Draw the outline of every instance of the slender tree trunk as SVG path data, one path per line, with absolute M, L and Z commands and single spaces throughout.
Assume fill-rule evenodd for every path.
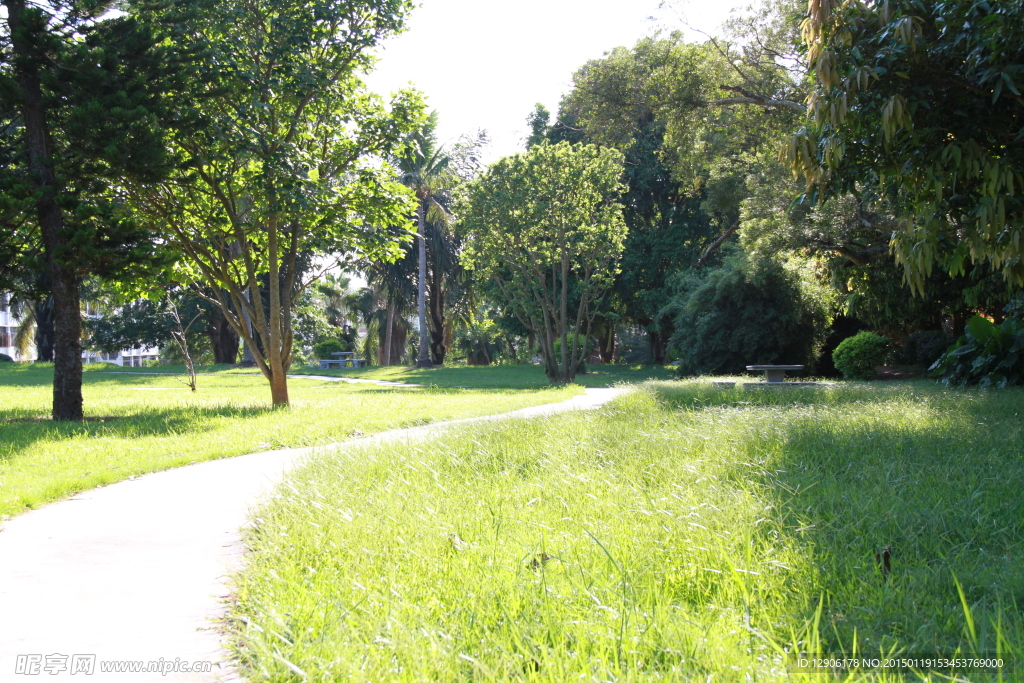
M 281 326 L 282 319 L 281 302 L 281 277 L 278 253 L 278 216 L 271 214 L 268 223 L 269 308 L 269 347 L 266 351 L 270 374 L 269 380 L 271 385 L 272 400 L 274 407 L 287 406 L 289 402 L 284 354 L 284 342 Z M 276 195 L 272 191 L 267 195 L 272 206 L 276 201 Z
M 57 184 L 50 154 L 50 135 L 43 105 L 38 61 L 41 57 L 27 40 L 29 31 L 23 24 L 25 0 L 4 0 L 14 61 L 14 72 L 23 97 L 20 103 L 30 170 L 30 181 L 37 196 L 36 212 L 51 279 L 51 289 L 54 301 L 54 375 L 52 416 L 54 420 L 79 421 L 83 418 L 80 302 L 77 278 L 73 269 L 64 262 L 64 217 L 57 200 Z
M 562 248 L 561 279 L 561 289 L 559 317 L 559 333 L 561 337 L 560 359 L 561 365 L 560 381 L 565 383 L 572 382 L 574 372 L 570 367 L 568 356 L 568 335 L 567 323 L 568 289 L 569 259 L 567 251 L 563 243 Z
M 444 308 L 445 296 L 442 273 L 440 267 L 436 267 L 432 270 L 429 282 L 429 319 L 428 323 L 430 339 L 430 354 L 431 362 L 436 365 L 442 365 L 446 355 L 447 348 L 445 340 Z
M 424 206 L 425 200 L 421 199 L 417 210 L 419 245 L 418 262 L 418 291 L 419 345 L 419 354 L 416 364 L 417 368 L 428 368 L 433 367 L 429 357 L 429 343 L 426 319 L 426 298 L 425 294 L 426 284 L 426 252 Z
M 386 326 L 383 352 L 381 356 L 383 365 L 391 365 L 393 356 L 392 351 L 395 310 L 395 302 L 389 298 L 387 309 Z

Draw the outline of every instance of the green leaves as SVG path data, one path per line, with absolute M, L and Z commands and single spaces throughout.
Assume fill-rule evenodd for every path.
M 491 166 L 482 178 L 470 183 L 461 209 L 462 229 L 468 236 L 465 261 L 483 277 L 496 283 L 508 305 L 526 326 L 542 337 L 549 378 L 570 381 L 580 358 L 560 362 L 554 357 L 554 336 L 579 331 L 586 334 L 594 314 L 588 306 L 612 285 L 627 231 L 617 199 L 621 192 L 622 155 L 614 149 L 564 143 L 553 145 L 542 143 L 521 154 L 503 158 Z M 569 314 L 568 305 L 570 277 L 579 303 Z
M 932 376 L 940 378 L 946 385 L 978 384 L 983 387 L 993 386 L 1001 388 L 1024 383 L 1024 320 L 1010 316 L 999 325 L 979 316 L 974 316 L 967 323 L 965 332 L 949 350 L 931 366 Z
M 1024 153 L 1016 143 L 1024 129 L 1024 101 L 1017 86 L 1024 66 L 1024 7 L 1019 3 L 995 3 L 982 0 L 944 0 L 928 3 L 909 0 L 872 3 L 818 3 L 804 26 L 804 38 L 813 85 L 808 102 L 815 115 L 811 130 L 795 133 L 782 154 L 796 173 L 805 175 L 810 193 L 825 198 L 866 190 L 892 198 L 902 221 L 893 238 L 893 251 L 911 285 L 919 294 L 934 262 L 957 271 L 963 260 L 946 258 L 952 248 L 963 244 L 974 263 L 987 262 L 1013 287 L 1024 286 L 1024 252 L 1020 246 L 1024 220 L 1024 204 L 1019 191 L 1024 179 Z

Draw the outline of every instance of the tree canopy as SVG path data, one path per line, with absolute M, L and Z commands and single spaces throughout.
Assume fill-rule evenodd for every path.
M 254 360 L 269 381 L 274 405 L 288 404 L 286 375 L 293 349 L 292 317 L 295 302 L 309 281 L 308 272 L 313 253 L 340 254 L 351 250 L 395 255 L 398 248 L 389 232 L 377 226 L 408 225 L 411 195 L 386 165 L 373 160 L 393 154 L 423 117 L 419 96 L 404 90 L 388 106 L 365 91 L 358 75 L 372 63 L 369 49 L 401 27 L 411 4 L 402 0 L 347 1 L 263 0 L 219 3 L 195 18 L 193 39 L 206 48 L 210 68 L 216 76 L 211 94 L 199 105 L 207 124 L 202 135 L 177 137 L 174 143 L 190 167 L 164 183 L 136 187 L 135 200 L 154 226 L 163 226 L 172 244 L 184 254 L 175 276 L 208 287 L 231 325 L 253 353 Z
M 612 285 L 627 232 L 618 198 L 621 194 L 622 154 L 613 149 L 564 142 L 556 145 L 540 144 L 523 153 L 498 160 L 481 178 L 470 183 L 460 213 L 468 237 L 467 256 L 473 268 L 497 285 L 508 307 L 540 340 L 548 378 L 552 382 L 571 382 L 583 358 L 585 345 L 578 344 L 578 333 L 588 336 L 595 313 L 593 303 Z M 570 280 L 575 284 L 576 311 L 569 311 Z M 555 349 L 555 339 L 561 339 L 558 358 Z
M 921 292 L 935 262 L 954 274 L 963 273 L 969 261 L 986 262 L 1017 287 L 1024 285 L 1024 199 L 1024 99 L 1019 88 L 1024 62 L 1024 4 L 981 0 L 887 0 L 836 3 L 830 0 L 811 0 L 802 30 L 813 87 L 808 99 L 811 122 L 792 136 L 782 153 L 795 172 L 804 175 L 811 199 L 826 199 L 850 192 L 884 198 L 891 203 L 898 218 L 892 236 L 891 247 L 913 289 Z
M 170 37 L 182 18 L 182 2 L 125 2 L 121 16 L 108 15 L 109 3 L 57 0 L 30 3 L 23 0 L 3 0 L 7 20 L 0 36 L 0 193 L 0 283 L 25 290 L 41 283 L 48 292 L 34 291 L 36 299 L 52 295 L 54 331 L 54 419 L 79 420 L 83 417 L 79 279 L 87 273 L 109 278 L 140 277 L 162 260 L 156 235 L 135 221 L 121 190 L 127 181 L 151 182 L 166 175 L 176 162 L 163 143 L 170 129 L 187 129 L 192 117 L 172 115 L 170 105 L 184 90 L 184 82 L 204 80 L 193 68 L 197 54 L 181 49 Z

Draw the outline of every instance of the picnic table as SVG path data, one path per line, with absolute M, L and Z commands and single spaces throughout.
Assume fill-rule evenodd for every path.
M 745 367 L 749 371 L 765 371 L 766 383 L 782 383 L 785 379 L 785 374 L 787 370 L 800 370 L 804 369 L 805 365 L 749 365 Z
M 320 368 L 327 368 L 336 367 L 340 368 L 351 367 L 356 368 L 365 366 L 365 359 L 356 358 L 354 352 L 333 352 L 331 356 L 338 356 L 338 358 L 330 359 L 320 359 Z

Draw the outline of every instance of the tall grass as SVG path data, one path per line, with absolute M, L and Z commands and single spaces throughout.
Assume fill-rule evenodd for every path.
M 290 476 L 275 498 L 255 513 L 247 568 L 238 578 L 232 625 L 237 653 L 246 673 L 257 681 L 478 681 L 826 680 L 790 669 L 793 653 L 953 655 L 998 652 L 1019 667 L 999 674 L 957 672 L 958 680 L 1024 678 L 1024 627 L 1019 609 L 1024 602 L 1024 471 L 1020 392 L 950 391 L 925 383 L 747 393 L 692 381 L 649 384 L 600 411 L 469 428 L 426 442 L 347 450 L 321 456 Z M 889 575 L 874 557 L 886 546 L 892 554 Z M 893 681 L 914 672 L 851 675 Z
M 84 392 L 87 423 L 55 423 L 48 419 L 52 394 L 52 367 L 0 364 L 0 515 L 12 515 L 74 493 L 146 473 L 215 458 L 286 447 L 316 445 L 380 431 L 439 420 L 483 415 L 566 399 L 582 391 L 581 386 L 556 389 L 481 389 L 397 388 L 295 379 L 289 385 L 292 404 L 288 410 L 272 410 L 266 381 L 257 373 L 223 369 L 199 374 L 199 390 L 194 394 L 173 376 L 157 376 L 130 371 L 102 372 L 91 369 L 85 373 Z

